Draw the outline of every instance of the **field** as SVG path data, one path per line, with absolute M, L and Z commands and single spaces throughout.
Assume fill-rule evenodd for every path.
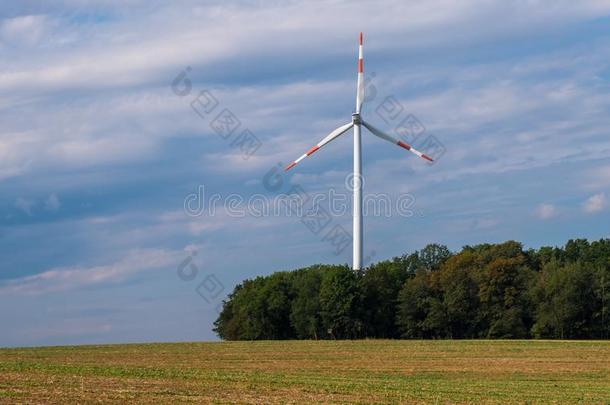
M 405 341 L 365 340 L 361 341 L 320 341 L 189 343 L 54 347 L 15 349 L 0 349 L 0 403 L 68 403 L 123 402 L 166 403 L 175 402 L 258 403 L 293 403 L 314 402 L 337 403 L 593 403 L 610 404 L 610 341 Z

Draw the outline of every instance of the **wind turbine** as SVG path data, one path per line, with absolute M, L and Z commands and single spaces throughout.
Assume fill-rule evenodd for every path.
M 353 266 L 353 270 L 360 270 L 362 266 L 363 253 L 362 216 L 362 190 L 363 186 L 361 164 L 362 160 L 361 155 L 361 126 L 367 128 L 372 134 L 401 147 L 432 163 L 433 159 L 425 154 L 418 151 L 408 144 L 380 130 L 363 120 L 360 115 L 364 97 L 363 60 L 363 34 L 359 33 L 359 47 L 356 104 L 356 109 L 352 116 L 352 121 L 334 130 L 318 143 L 297 159 L 285 167 L 286 172 L 301 161 L 346 132 L 353 127 L 354 140 L 353 147 Z

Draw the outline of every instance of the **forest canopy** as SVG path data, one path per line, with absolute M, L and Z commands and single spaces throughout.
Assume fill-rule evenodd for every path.
M 283 271 L 245 281 L 238 285 L 224 302 L 214 330 L 224 340 L 400 338 L 417 339 L 535 338 L 580 339 L 604 339 L 610 336 L 608 305 L 610 301 L 610 239 L 589 242 L 585 239 L 569 240 L 563 247 L 547 247 L 525 250 L 520 242 L 508 241 L 503 243 L 466 246 L 459 252 L 452 252 L 445 246 L 432 244 L 419 251 L 376 263 L 361 271 L 354 271 L 344 265 L 317 265 L 292 271 Z

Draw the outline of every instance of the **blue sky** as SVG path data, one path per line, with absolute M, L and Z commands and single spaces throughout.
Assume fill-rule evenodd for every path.
M 220 207 L 214 215 L 190 216 L 184 210 L 185 198 L 203 184 L 208 195 L 273 196 L 263 181 L 272 168 L 295 159 L 334 128 L 350 120 L 355 101 L 357 32 L 365 32 L 365 69 L 369 98 L 363 115 L 376 126 L 392 131 L 398 122 L 385 123 L 376 109 L 390 96 L 425 126 L 423 139 L 433 135 L 446 151 L 433 166 L 366 133 L 364 139 L 365 193 L 414 196 L 414 216 L 365 217 L 365 255 L 376 261 L 412 251 L 435 241 L 456 250 L 467 244 L 517 239 L 529 247 L 562 244 L 569 238 L 608 238 L 610 185 L 610 1 L 414 1 L 360 2 L 157 1 L 65 0 L 55 2 L 11 1 L 0 4 L 0 308 L 0 346 L 215 339 L 211 329 L 218 303 L 239 280 L 316 263 L 351 263 L 351 247 L 337 254 L 322 234 L 314 235 L 293 215 L 233 217 Z M 283 178 L 285 190 L 297 184 L 310 193 L 345 190 L 345 176 L 351 169 L 351 137 L 345 134 Z M 260 140 L 262 146 L 246 161 L 236 146 L 216 134 L 209 125 L 214 116 L 199 117 L 190 104 L 203 89 L 210 94 Z M 172 81 L 189 66 L 190 94 L 178 97 L 172 89 Z M 183 280 L 176 269 L 190 259 L 198 271 L 191 280 Z M 350 214 L 332 218 L 332 224 L 351 229 Z

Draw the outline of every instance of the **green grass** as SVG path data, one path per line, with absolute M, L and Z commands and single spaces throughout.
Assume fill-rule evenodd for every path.
M 589 403 L 610 404 L 610 341 L 409 341 L 365 340 L 360 341 L 288 341 L 115 345 L 0 349 L 0 403 L 62 403 L 129 402 L 158 403 L 176 402 L 257 403 L 298 403 L 309 402 L 342 403 Z

